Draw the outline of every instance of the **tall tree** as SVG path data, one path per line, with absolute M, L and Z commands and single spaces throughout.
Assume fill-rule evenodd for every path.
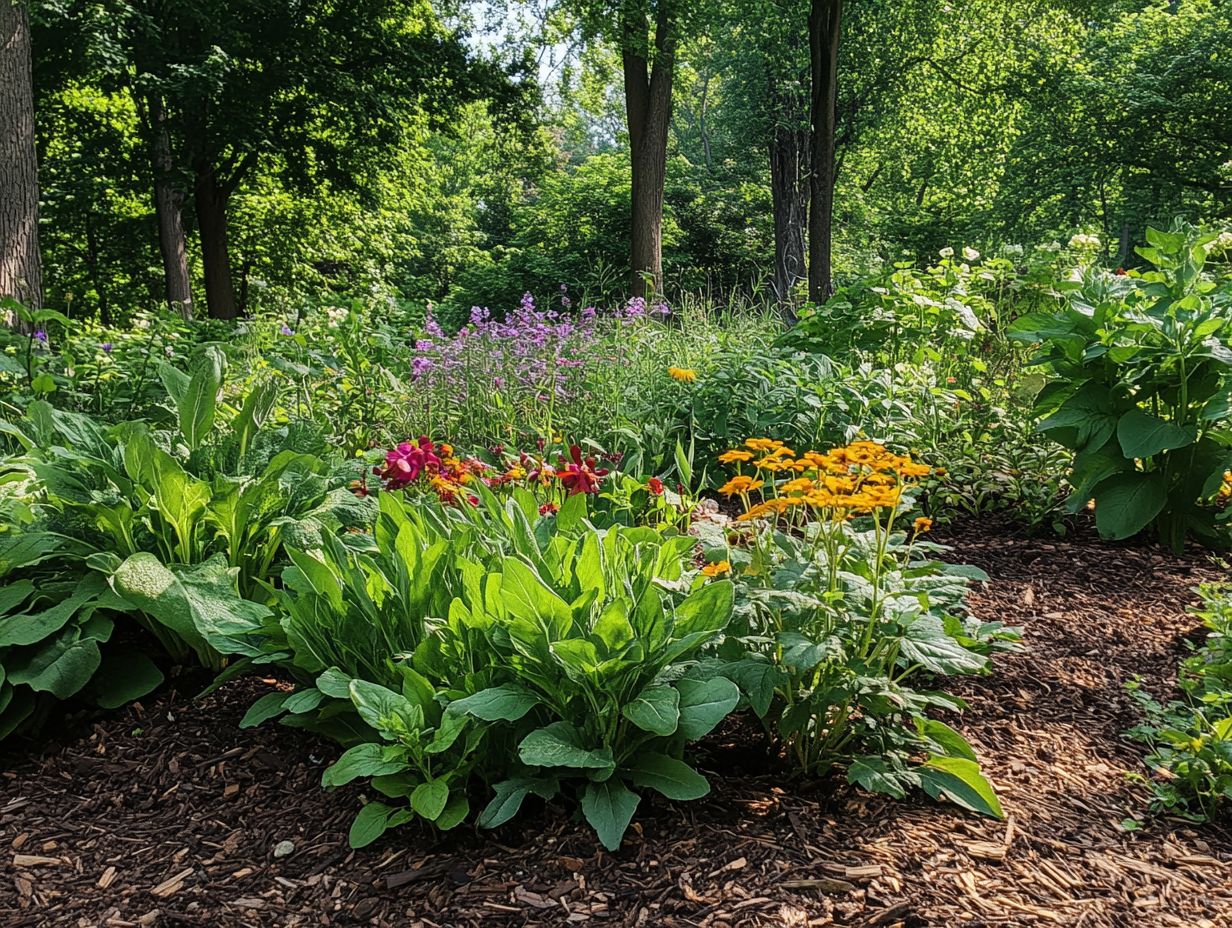
M 164 272 L 165 293 L 168 304 L 179 311 L 187 318 L 192 318 L 193 300 L 188 266 L 187 245 L 183 216 L 185 198 L 182 184 L 178 182 L 175 159 L 165 103 L 160 93 L 152 92 L 145 99 L 144 115 L 146 136 L 149 141 L 150 157 L 153 174 L 154 204 L 159 246 Z
M 838 70 L 843 7 L 843 0 L 812 0 L 808 23 L 811 83 L 811 104 L 809 242 L 808 290 L 810 301 L 820 303 L 828 299 L 832 292 L 832 262 L 835 161 L 838 109 Z
M 630 248 L 632 279 L 631 284 L 633 295 L 646 295 L 647 279 L 657 293 L 663 289 L 662 230 L 667 148 L 671 121 L 673 81 L 679 24 L 675 0 L 622 0 L 618 13 L 622 62 L 632 170 Z
M 39 193 L 35 133 L 29 12 L 26 0 L 0 0 L 0 297 L 8 297 L 36 307 L 42 304 L 42 281 L 38 234 Z

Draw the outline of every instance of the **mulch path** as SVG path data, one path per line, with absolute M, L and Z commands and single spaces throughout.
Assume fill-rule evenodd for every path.
M 972 597 L 980 617 L 1026 626 L 1026 650 L 998 658 L 998 674 L 954 687 L 972 706 L 957 724 L 974 743 L 1010 817 L 999 823 L 922 801 L 894 803 L 846 789 L 796 789 L 762 762 L 738 722 L 708 744 L 703 764 L 714 772 L 715 792 L 701 802 L 677 806 L 645 800 L 623 849 L 611 855 L 557 806 L 542 807 L 492 834 L 463 828 L 445 837 L 407 828 L 360 852 L 347 849 L 345 835 L 362 793 L 358 786 L 326 794 L 316 783 L 338 749 L 281 726 L 238 731 L 239 716 L 270 683 L 243 680 L 194 705 L 186 683 L 18 758 L 0 776 L 0 924 L 7 926 L 272 926 L 388 925 L 498 928 L 527 925 L 722 926 L 967 926 L 1232 926 L 1232 830 L 1171 819 L 1147 820 L 1141 830 L 1123 831 L 1121 821 L 1143 813 L 1146 793 L 1124 775 L 1140 768 L 1141 749 L 1120 735 L 1137 720 L 1122 683 L 1138 674 L 1157 695 L 1167 693 L 1194 621 L 1183 613 L 1195 584 L 1218 574 L 1208 559 L 1094 542 L 1016 538 L 986 526 L 956 532 L 954 557 L 984 567 L 993 579 Z M 295 845 L 288 857 L 273 853 L 284 840 Z

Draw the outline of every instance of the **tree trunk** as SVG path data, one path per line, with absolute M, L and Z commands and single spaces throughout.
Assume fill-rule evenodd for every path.
M 810 66 L 812 83 L 811 104 L 811 150 L 808 289 L 810 302 L 822 303 L 832 294 L 832 225 L 835 178 L 835 145 L 837 114 L 837 88 L 840 35 L 843 0 L 811 0 L 809 23 Z
M 632 291 L 635 296 L 646 296 L 648 277 L 652 291 L 661 294 L 663 285 L 662 258 L 662 226 L 667 146 L 672 104 L 672 89 L 676 41 L 674 15 L 670 3 L 662 3 L 657 16 L 653 40 L 646 35 L 646 26 L 641 16 L 625 11 L 622 26 L 622 59 L 632 167 L 632 210 L 630 231 Z
M 160 250 L 163 262 L 166 298 L 169 305 L 189 320 L 192 316 L 192 296 L 187 259 L 186 240 L 182 218 L 184 194 L 174 181 L 174 161 L 163 100 L 152 94 L 147 102 L 152 144 L 155 212 Z
M 30 28 L 26 0 L 0 0 L 0 298 L 9 297 L 35 308 L 42 306 L 42 282 L 38 232 L 39 192 L 35 136 Z
M 201 246 L 207 308 L 210 318 L 231 319 L 236 317 L 239 311 L 229 255 L 227 208 L 231 191 L 230 185 L 219 184 L 214 168 L 199 169 L 195 187 L 195 202 Z
M 774 131 L 769 152 L 775 247 L 774 271 L 772 285 L 777 302 L 783 307 L 790 307 L 792 292 L 796 283 L 806 277 L 805 252 L 805 232 L 808 198 L 804 168 L 808 145 L 807 133 L 780 124 Z

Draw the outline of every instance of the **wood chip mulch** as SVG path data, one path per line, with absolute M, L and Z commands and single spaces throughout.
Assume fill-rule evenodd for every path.
M 1129 832 L 1120 823 L 1144 812 L 1146 792 L 1125 776 L 1140 769 L 1141 749 L 1121 736 L 1137 719 L 1122 685 L 1137 674 L 1155 694 L 1167 694 L 1194 620 L 1183 614 L 1197 583 L 1218 573 L 1201 554 L 1178 558 L 1152 550 L 1079 541 L 1018 539 L 986 527 L 969 527 L 954 536 L 955 556 L 986 569 L 993 579 L 972 598 L 980 617 L 1025 626 L 1026 650 L 998 659 L 998 673 L 955 687 L 972 706 L 957 724 L 974 743 L 1009 815 L 998 823 L 924 801 L 895 803 L 844 789 L 796 787 L 769 766 L 741 723 L 730 724 L 705 749 L 715 791 L 702 802 L 680 805 L 645 800 L 623 850 L 611 855 L 557 806 L 540 807 L 492 835 L 463 828 L 445 837 L 407 828 L 362 851 L 349 851 L 344 836 L 361 799 L 359 787 L 326 793 L 316 784 L 338 749 L 280 725 L 240 732 L 235 723 L 271 681 L 241 680 L 194 706 L 187 683 L 9 760 L 0 778 L 0 924 L 7 926 L 288 926 L 387 925 L 453 928 L 583 924 L 633 926 L 881 926 L 1027 926 L 1232 926 L 1232 829 L 1159 818 Z

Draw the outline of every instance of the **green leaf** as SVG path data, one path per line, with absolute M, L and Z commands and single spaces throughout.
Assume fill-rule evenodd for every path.
M 75 639 L 76 630 L 70 629 L 55 642 L 43 648 L 23 665 L 8 668 L 8 682 L 15 685 L 24 684 L 38 692 L 49 692 L 59 699 L 64 700 L 80 691 L 90 680 L 102 662 L 97 640 L 90 638 Z
M 630 703 L 623 707 L 622 712 L 625 718 L 644 731 L 663 736 L 671 735 L 677 730 L 679 719 L 680 694 L 674 687 L 664 685 L 648 686 Z
M 541 702 L 534 693 L 516 684 L 505 684 L 486 689 L 464 698 L 455 701 L 449 704 L 449 711 L 456 714 L 467 714 L 486 721 L 519 721 Z
M 732 613 L 734 597 L 734 584 L 730 581 L 709 582 L 688 596 L 676 607 L 674 637 L 681 638 L 693 633 L 704 632 L 716 633 L 727 625 Z
M 146 653 L 134 648 L 120 647 L 109 649 L 104 656 L 96 677 L 95 691 L 97 704 L 104 709 L 114 709 L 140 698 L 155 690 L 164 680 L 163 674 Z
M 669 799 L 685 801 L 701 798 L 711 790 L 707 779 L 683 761 L 659 754 L 647 754 L 639 757 L 630 769 L 635 786 L 654 789 Z
M 1140 409 L 1131 409 L 1120 418 L 1117 428 L 1117 438 L 1126 457 L 1132 459 L 1145 459 L 1164 451 L 1183 447 L 1193 443 L 1197 437 L 1196 425 L 1180 426 L 1145 412 Z
M 989 658 L 968 649 L 947 632 L 941 619 L 931 614 L 920 614 L 905 627 L 901 641 L 901 656 L 911 662 L 917 663 L 933 673 L 948 675 L 959 675 L 977 673 L 987 666 Z
M 922 788 L 934 799 L 943 795 L 959 805 L 972 811 L 999 819 L 1004 818 L 1003 810 L 990 783 L 981 773 L 978 763 L 967 758 L 932 756 L 917 771 L 920 775 Z
M 897 799 L 905 799 L 906 793 L 900 782 L 884 759 L 876 756 L 867 756 L 853 760 L 847 770 L 848 783 L 859 786 L 867 791 L 885 794 Z
M 583 745 L 580 733 L 571 725 L 565 722 L 557 722 L 528 734 L 519 745 L 519 757 L 526 765 L 548 767 L 565 767 L 600 770 L 613 768 L 614 764 L 611 752 L 608 748 L 590 750 Z
M 739 703 L 740 693 L 735 684 L 722 676 L 703 681 L 684 679 L 677 682 L 676 687 L 680 694 L 678 735 L 687 741 L 694 741 L 709 733 Z
M 1148 526 L 1163 511 L 1167 498 L 1166 485 L 1162 473 L 1131 472 L 1112 476 L 1098 484 L 1094 491 L 1097 529 L 1102 537 L 1115 540 L 1132 537 Z
M 382 802 L 370 802 L 362 808 L 351 825 L 348 837 L 350 846 L 356 849 L 364 847 L 379 839 L 390 826 L 391 817 L 395 814 L 395 810 Z
M 402 758 L 386 759 L 386 746 L 371 742 L 356 745 L 345 752 L 329 767 L 322 773 L 321 784 L 325 788 L 339 787 L 357 778 L 384 776 L 402 771 L 408 766 Z
M 625 787 L 619 780 L 610 779 L 599 783 L 588 783 L 583 794 L 581 805 L 584 816 L 596 832 L 601 843 L 610 851 L 617 850 L 640 801 L 640 797 Z
M 401 694 L 375 683 L 360 679 L 351 680 L 349 688 L 351 699 L 363 721 L 375 729 L 395 736 L 405 731 L 416 730 L 422 727 L 422 712 Z
M 462 823 L 468 815 L 470 810 L 469 800 L 465 794 L 460 793 L 452 795 L 444 809 L 434 821 L 435 826 L 442 831 L 447 831 Z
M 241 729 L 256 727 L 266 721 L 283 713 L 285 702 L 292 694 L 280 692 L 273 692 L 260 697 L 246 712 L 240 723 Z
M 532 793 L 546 799 L 553 797 L 557 790 L 554 782 L 535 778 L 517 777 L 498 782 L 493 787 L 495 794 L 479 817 L 478 824 L 485 828 L 495 828 L 509 821 L 517 815 L 526 796 Z
M 196 366 L 183 395 L 177 403 L 177 408 L 180 430 L 190 449 L 196 449 L 213 427 L 217 403 L 217 395 L 221 386 L 224 361 L 222 354 L 215 348 L 210 348 Z
M 430 821 L 434 821 L 442 814 L 449 800 L 450 791 L 448 783 L 443 779 L 436 779 L 421 783 L 413 790 L 410 799 L 411 806 L 422 817 Z
M 945 756 L 965 758 L 972 761 L 977 761 L 977 756 L 967 740 L 958 732 L 949 726 L 937 720 L 925 718 L 921 718 L 916 721 L 917 728 L 922 736 L 935 743 L 943 752 Z

